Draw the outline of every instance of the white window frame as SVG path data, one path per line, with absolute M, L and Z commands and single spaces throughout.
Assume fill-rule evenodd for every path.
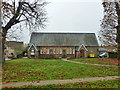
M 75 54 L 75 49 L 73 49 L 73 54 Z
M 32 49 L 31 52 L 31 56 L 34 55 L 35 55 L 35 50 Z
M 61 47 L 59 52 L 60 52 L 61 55 L 62 53 L 62 49 Z
M 49 54 L 49 49 L 47 49 L 47 54 Z

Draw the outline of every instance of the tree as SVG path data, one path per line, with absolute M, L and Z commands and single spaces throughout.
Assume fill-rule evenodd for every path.
M 120 60 L 120 0 L 119 2 L 115 2 L 116 8 L 115 6 L 118 18 L 117 20 L 119 21 L 117 21 L 118 25 L 117 28 L 116 26 L 117 32 L 117 36 L 116 40 L 118 49 L 118 60 Z
M 102 29 L 100 32 L 101 32 L 104 44 L 105 44 L 109 45 L 110 42 L 110 45 L 116 45 L 117 46 L 118 54 L 118 60 L 120 60 L 120 1 L 118 0 L 114 0 L 114 2 L 111 2 L 108 0 L 108 2 L 103 1 L 104 13 L 105 11 L 104 16 L 104 18 L 101 25 Z M 101 37 L 100 38 L 101 40 Z
M 112 46 L 116 46 L 117 45 L 116 40 L 116 31 L 117 31 L 115 27 L 117 26 L 117 16 L 115 8 L 115 3 L 113 2 L 103 2 L 104 11 L 104 15 L 101 25 L 101 29 L 99 33 L 100 33 L 100 34 L 99 38 L 101 42 L 103 45 Z
M 20 46 L 16 46 L 14 49 L 15 51 L 15 55 L 17 55 L 22 54 L 25 49 L 26 48 L 22 46 L 24 45 L 18 45 Z
M 2 45 L 2 28 L 1 23 L 2 25 L 1 20 L 1 1 L 0 3 L 0 62 L 1 64 L 3 59 L 2 55 L 3 51 L 2 53 L 3 50 Z M 0 67 L 1 67 L 1 66 L 0 65 Z
M 47 19 L 46 16 L 46 12 L 44 7 L 48 3 L 42 0 L 38 1 L 40 0 L 34 0 L 27 2 L 24 0 L 12 0 L 14 1 L 10 0 L 11 1 L 7 0 L 9 1 L 3 1 L 2 4 L 2 10 L 3 18 L 3 22 L 2 26 L 3 32 L 2 36 L 3 38 L 2 40 L 3 44 L 2 46 L 4 47 L 5 40 L 7 36 L 7 34 L 11 31 L 12 31 L 12 27 L 18 25 L 22 25 L 20 26 L 26 25 L 26 27 L 28 27 L 30 32 L 32 32 L 40 28 L 40 27 L 43 28 L 45 27 L 45 23 Z M 16 30 L 18 30 L 17 28 Z M 10 33 L 12 34 L 12 32 Z

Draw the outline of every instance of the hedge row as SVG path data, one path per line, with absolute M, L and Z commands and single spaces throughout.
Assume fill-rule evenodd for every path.
M 117 58 L 117 52 L 108 52 L 109 58 Z

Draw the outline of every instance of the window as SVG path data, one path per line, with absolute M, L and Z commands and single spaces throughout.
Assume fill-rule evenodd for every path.
M 67 54 L 69 54 L 69 48 L 67 48 Z
M 44 48 L 41 48 L 41 54 L 44 54 Z
M 54 48 L 54 54 L 56 54 L 56 48 Z
M 5 55 L 8 55 L 8 52 L 6 52 Z
M 47 54 L 49 54 L 49 49 L 47 49 Z
M 31 55 L 35 55 L 35 54 L 34 50 L 31 50 Z
M 59 54 L 59 48 L 57 48 L 56 54 Z
M 40 54 L 42 54 L 42 49 L 41 47 Z
M 72 54 L 72 49 L 70 47 L 70 54 Z
M 59 51 L 61 55 L 62 53 L 62 51 L 60 47 Z
M 75 49 L 73 49 L 73 54 L 75 54 Z
M 41 48 L 41 54 L 49 54 L 49 52 L 47 48 Z
M 46 52 L 46 48 L 44 48 L 43 54 L 47 53 Z

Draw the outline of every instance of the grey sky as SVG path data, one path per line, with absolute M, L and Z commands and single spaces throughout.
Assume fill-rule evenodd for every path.
M 52 0 L 50 4 L 48 5 L 47 6 L 48 20 L 46 29 L 38 31 L 41 32 L 78 32 L 85 33 L 83 32 L 88 33 L 96 33 L 97 36 L 98 34 L 99 29 L 100 31 L 100 20 L 102 20 L 103 16 L 103 11 L 102 2 L 99 0 L 97 1 L 99 2 L 95 2 L 95 0 L 90 1 L 86 0 L 83 3 L 82 0 L 80 0 L 78 3 L 78 0 L 63 0 L 65 1 L 61 0 Z M 29 38 L 25 38 L 24 41 L 28 43 L 29 42 Z

